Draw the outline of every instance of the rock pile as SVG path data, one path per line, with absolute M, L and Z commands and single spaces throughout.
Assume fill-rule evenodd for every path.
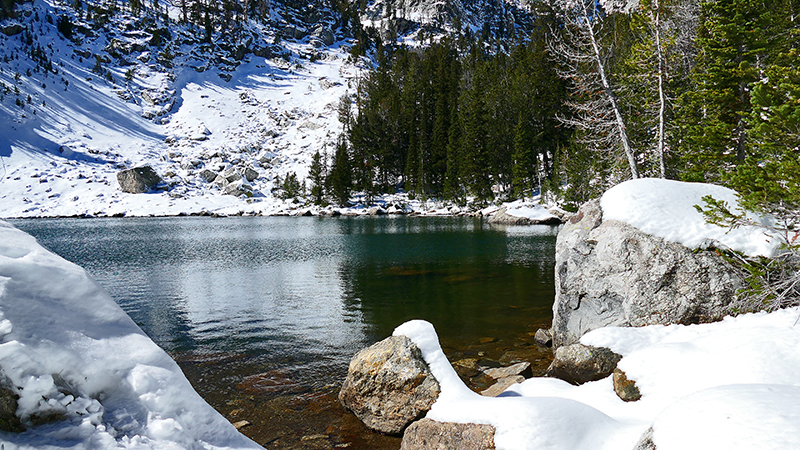
M 357 353 L 351 361 L 347 377 L 339 394 L 340 402 L 353 413 L 369 428 L 387 434 L 403 434 L 402 450 L 462 449 L 467 450 L 494 450 L 494 427 L 483 424 L 462 424 L 438 422 L 423 417 L 435 402 L 440 392 L 439 383 L 431 373 L 418 347 L 405 336 L 392 336 Z M 482 366 L 474 359 L 456 361 L 455 367 L 462 374 L 466 371 L 475 376 L 489 377 L 494 384 L 482 391 L 481 395 L 496 396 L 512 384 L 531 376 L 530 362 L 522 362 L 503 367 L 488 360 Z

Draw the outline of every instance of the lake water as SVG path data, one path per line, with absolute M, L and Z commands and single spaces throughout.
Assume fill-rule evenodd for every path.
M 532 360 L 535 369 L 546 366 L 548 355 L 533 344 L 535 328 L 548 326 L 552 315 L 554 250 L 557 227 L 541 226 L 513 227 L 492 226 L 475 217 L 238 217 L 224 218 L 186 217 L 180 218 L 68 219 L 15 220 L 11 223 L 38 238 L 49 249 L 88 270 L 142 329 L 178 362 L 199 393 L 233 422 L 248 420 L 242 431 L 267 448 L 397 448 L 400 440 L 366 432 L 357 421 L 339 408 L 335 398 L 354 352 L 386 337 L 405 320 L 420 318 L 434 323 L 448 358 L 487 357 L 505 363 L 518 359 Z

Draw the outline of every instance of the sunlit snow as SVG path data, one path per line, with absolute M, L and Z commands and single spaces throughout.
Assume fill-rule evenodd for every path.
M 242 435 L 195 392 L 174 361 L 144 334 L 103 289 L 81 268 L 57 256 L 40 246 L 34 238 L 0 220 L 0 368 L 5 378 L 4 384 L 19 396 L 17 414 L 30 428 L 21 434 L 0 432 L 3 448 L 72 449 L 123 448 L 138 449 L 254 449 L 260 447 Z M 58 417 L 54 422 L 30 427 L 36 417 Z
M 670 180 L 646 178 L 627 181 L 611 188 L 601 197 L 601 207 L 603 211 L 603 220 L 616 220 L 628 223 L 645 232 L 671 241 L 680 243 L 690 248 L 703 248 L 711 246 L 725 247 L 751 255 L 772 256 L 781 243 L 779 238 L 768 231 L 772 224 L 768 218 L 760 217 L 750 213 L 748 217 L 755 225 L 746 225 L 731 229 L 707 223 L 703 215 L 695 209 L 693 205 L 706 206 L 702 199 L 706 195 L 726 202 L 731 212 L 742 213 L 735 191 L 721 186 L 701 183 L 689 183 Z

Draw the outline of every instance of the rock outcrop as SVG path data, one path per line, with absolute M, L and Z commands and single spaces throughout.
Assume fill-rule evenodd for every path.
M 495 428 L 490 425 L 480 424 L 467 424 L 440 422 L 429 419 L 421 419 L 407 428 L 404 434 L 400 450 L 434 450 L 447 449 L 470 450 L 495 450 L 494 439 Z
M 117 177 L 120 188 L 123 192 L 132 193 L 144 193 L 155 187 L 161 180 L 157 173 L 149 166 L 144 166 L 123 170 L 117 173 Z
M 350 362 L 348 374 L 339 393 L 339 399 L 343 406 L 355 414 L 368 428 L 387 434 L 399 434 L 411 423 L 428 411 L 439 395 L 440 387 L 423 358 L 420 350 L 411 340 L 404 336 L 392 336 L 357 353 Z
M 599 201 L 592 201 L 582 206 L 579 212 L 569 219 L 558 235 L 556 247 L 556 296 L 553 308 L 553 346 L 557 348 L 574 343 L 588 331 L 607 326 L 642 326 L 654 324 L 691 324 L 717 321 L 732 313 L 737 290 L 743 286 L 743 278 L 725 259 L 714 251 L 694 251 L 680 244 L 647 234 L 623 222 L 603 219 Z

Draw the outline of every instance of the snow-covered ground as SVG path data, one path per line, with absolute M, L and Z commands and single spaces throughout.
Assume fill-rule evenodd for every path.
M 642 398 L 635 402 L 624 402 L 614 394 L 611 377 L 577 386 L 552 378 L 533 378 L 513 386 L 498 398 L 483 397 L 469 390 L 461 381 L 441 350 L 433 325 L 423 321 L 407 322 L 396 329 L 394 335 L 406 335 L 419 346 L 434 375 L 441 384 L 441 394 L 426 417 L 439 421 L 492 424 L 496 429 L 495 442 L 499 450 L 632 450 L 646 429 L 653 427 L 653 440 L 659 450 L 706 450 L 712 448 L 731 450 L 781 449 L 800 448 L 800 348 L 799 307 L 770 313 L 749 314 L 711 324 L 658 326 L 635 328 L 604 328 L 590 332 L 581 339 L 583 344 L 607 347 L 624 356 L 618 365 L 639 388 Z
M 144 334 L 103 289 L 84 270 L 41 247 L 34 238 L 0 220 L 0 368 L 3 386 L 19 396 L 17 413 L 23 424 L 44 423 L 19 434 L 0 431 L 0 444 L 5 449 L 112 449 L 254 449 L 260 447 L 242 435 L 195 392 L 174 361 Z
M 746 449 L 750 450 L 800 448 L 800 316 L 800 307 L 770 312 L 729 317 L 718 323 L 695 325 L 659 325 L 636 328 L 604 327 L 582 336 L 582 344 L 608 348 L 624 357 L 617 366 L 636 384 L 642 396 L 637 402 L 624 402 L 615 394 L 611 377 L 577 386 L 552 378 L 534 378 L 512 386 L 498 398 L 486 398 L 469 390 L 461 381 L 440 348 L 433 324 L 413 320 L 398 327 L 393 334 L 409 336 L 419 347 L 443 390 L 427 417 L 439 421 L 491 424 L 496 428 L 495 442 L 499 450 L 632 450 L 645 432 L 652 427 L 652 438 L 658 450 Z M 690 246 L 723 245 L 753 255 L 771 255 L 782 242 L 763 227 L 742 227 L 732 230 L 708 224 L 694 207 L 706 194 L 727 202 L 731 208 L 739 207 L 733 192 L 716 185 L 645 179 L 625 182 L 607 191 L 601 200 L 604 220 L 622 220 L 650 233 Z M 753 220 L 768 226 L 768 219 L 753 216 Z
M 0 207 L 0 217 L 36 217 L 70 215 L 173 215 L 203 211 L 229 213 L 246 212 L 272 214 L 298 206 L 272 196 L 277 178 L 293 172 L 304 181 L 314 152 L 333 154 L 332 147 L 341 129 L 336 108 L 342 95 L 354 92 L 356 80 L 366 68 L 364 61 L 351 59 L 345 40 L 317 50 L 311 41 L 282 43 L 290 57 L 264 58 L 251 54 L 239 62 L 211 63 L 220 56 L 200 44 L 182 45 L 166 66 L 162 58 L 149 51 L 129 53 L 126 66 L 103 63 L 104 76 L 96 72 L 94 55 L 104 55 L 112 41 L 138 45 L 135 33 L 125 33 L 125 16 L 116 16 L 111 32 L 80 35 L 80 45 L 63 37 L 55 27 L 59 16 L 74 14 L 57 3 L 40 0 L 17 6 L 24 12 L 16 22 L 32 31 L 33 43 L 25 43 L 27 31 L 10 36 L 0 33 L 0 57 L 10 58 L 0 72 Z M 252 183 L 253 198 L 225 195 L 220 188 L 200 177 L 201 171 L 250 166 L 260 174 Z M 150 164 L 164 180 L 163 190 L 144 194 L 121 193 L 115 176 L 120 169 Z M 46 72 L 27 53 L 34 47 L 41 47 L 55 70 Z M 174 35 L 183 32 L 173 25 Z

